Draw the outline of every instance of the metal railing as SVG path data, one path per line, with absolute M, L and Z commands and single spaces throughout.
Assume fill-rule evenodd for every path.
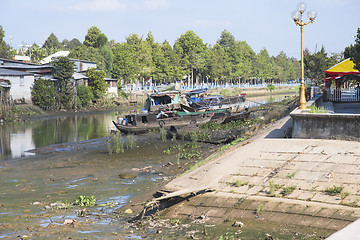
M 353 90 L 346 90 L 338 88 L 339 89 L 329 89 L 328 93 L 328 97 L 329 101 L 336 102 L 359 102 L 360 100 L 360 89 L 359 91 L 355 89 Z
M 238 88 L 246 88 L 250 89 L 255 88 L 266 88 L 268 84 L 225 84 L 221 85 L 217 84 L 200 84 L 196 85 L 189 85 L 191 86 L 183 85 L 177 85 L 176 88 L 178 90 L 192 90 L 205 88 L 210 89 L 217 89 Z M 153 89 L 157 89 L 161 86 L 149 86 L 138 84 L 129 84 L 123 86 L 123 90 L 126 92 L 146 91 L 151 92 L 155 90 Z M 301 85 L 298 83 L 281 83 L 279 84 L 272 84 L 276 87 L 293 87 Z

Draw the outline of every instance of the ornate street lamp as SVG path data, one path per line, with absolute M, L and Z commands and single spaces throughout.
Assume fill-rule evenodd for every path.
M 304 62 L 303 57 L 304 59 L 303 48 L 303 27 L 309 23 L 313 23 L 317 15 L 316 11 L 312 10 L 308 11 L 307 15 L 310 20 L 309 22 L 304 22 L 303 19 L 303 13 L 305 12 L 306 8 L 306 4 L 302 2 L 300 2 L 297 6 L 297 10 L 292 11 L 291 16 L 293 19 L 296 25 L 300 26 L 301 36 L 301 80 L 300 93 L 300 97 L 299 108 L 302 109 L 306 109 L 305 87 L 304 76 Z

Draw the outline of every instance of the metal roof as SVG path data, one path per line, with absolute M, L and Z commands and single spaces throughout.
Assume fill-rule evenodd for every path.
M 0 69 L 0 76 L 19 76 L 32 75 L 34 74 L 30 73 L 19 71 L 12 70 L 1 68 Z

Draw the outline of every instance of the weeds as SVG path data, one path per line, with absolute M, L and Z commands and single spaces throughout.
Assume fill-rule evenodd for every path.
M 80 206 L 91 207 L 95 206 L 96 200 L 94 197 L 95 196 L 88 197 L 90 196 L 85 196 L 81 195 L 75 199 L 75 205 Z
M 128 148 L 131 149 L 133 149 L 134 148 L 136 144 L 136 140 L 134 135 L 130 134 L 131 135 L 127 135 L 128 144 Z
M 233 182 L 228 183 L 229 185 L 235 187 L 239 187 L 244 186 L 249 184 L 249 182 L 242 182 L 242 181 L 238 179 L 236 180 L 231 181 Z
M 160 128 L 160 135 L 163 142 L 166 142 L 166 138 L 167 132 L 165 128 Z
M 295 174 L 299 171 L 298 170 L 294 171 L 294 172 L 290 174 L 291 173 L 287 174 L 287 178 L 291 178 L 290 179 L 294 178 Z
M 342 193 L 344 188 L 345 187 L 340 186 L 342 187 L 340 187 L 334 185 L 333 187 L 329 187 L 324 190 L 325 193 L 331 196 L 335 196 Z
M 324 108 L 323 107 L 319 108 L 315 106 L 311 105 L 313 106 L 308 106 L 308 109 L 310 109 L 310 113 L 329 113 L 327 112 L 329 111 Z
M 292 193 L 296 188 L 296 186 L 287 186 L 289 187 L 284 187 L 280 193 L 282 196 L 286 196 Z
M 112 134 L 108 143 L 108 151 L 111 156 L 114 152 L 116 154 L 120 153 L 123 153 L 124 151 L 124 143 L 122 138 L 120 134 L 120 133 L 117 132 L 116 134 Z
M 281 190 L 282 185 L 278 184 L 276 184 L 272 181 L 269 182 L 269 187 L 270 187 L 268 195 L 272 197 L 275 197 L 276 195 L 276 190 L 277 192 L 280 188 Z
M 263 204 L 260 204 L 256 210 L 255 214 L 257 215 L 255 216 L 259 216 L 261 212 L 262 212 L 264 208 Z

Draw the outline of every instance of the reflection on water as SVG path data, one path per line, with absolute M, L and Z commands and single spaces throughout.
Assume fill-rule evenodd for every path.
M 112 123 L 114 116 L 111 114 L 90 114 L 92 115 L 80 116 L 75 116 L 71 117 L 42 120 L 8 126 L 0 126 L 0 160 L 6 160 L 15 158 L 28 156 L 32 154 L 26 151 L 33 149 L 59 143 L 63 143 L 74 142 L 104 137 L 109 135 L 110 131 L 115 129 Z

